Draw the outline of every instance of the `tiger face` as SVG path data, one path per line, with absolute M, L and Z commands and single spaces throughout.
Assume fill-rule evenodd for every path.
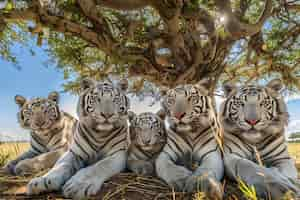
M 167 118 L 168 123 L 169 121 L 170 126 L 174 128 L 178 131 L 189 131 L 193 128 L 201 127 L 205 127 L 209 125 L 212 117 L 214 116 L 214 109 L 212 105 L 212 99 L 208 94 L 208 90 L 205 88 L 208 88 L 208 80 L 203 80 L 198 83 L 194 85 L 180 85 L 173 89 L 168 90 L 165 95 L 162 102 L 162 109 L 166 112 Z
M 130 137 L 131 143 L 135 146 L 137 146 L 143 150 L 143 151 L 150 152 L 153 154 L 159 153 L 165 144 L 166 142 L 166 133 L 163 119 L 161 118 L 156 114 L 148 112 L 147 112 L 137 115 L 139 116 L 133 115 L 130 119 Z
M 81 84 L 82 90 L 79 101 L 77 109 L 78 114 L 80 121 L 88 127 L 98 131 L 109 131 L 125 122 L 126 122 L 127 112 L 129 108 L 129 100 L 122 90 L 118 87 L 114 87 L 111 83 L 105 82 L 95 82 L 88 79 L 84 79 Z
M 53 92 L 49 94 L 48 98 L 35 98 L 31 100 L 27 100 L 23 97 L 19 95 L 15 95 L 15 102 L 19 105 L 20 109 L 18 116 L 18 120 L 23 128 L 41 132 L 43 131 L 50 130 L 52 126 L 53 126 L 61 119 L 61 115 L 58 104 L 59 96 L 58 92 Z
M 279 93 L 283 86 L 280 80 L 276 79 L 268 83 L 265 87 L 261 86 L 249 85 L 238 88 L 232 85 L 225 85 L 224 88 L 227 98 L 222 107 L 221 112 L 224 128 L 232 132 L 241 132 L 242 136 L 249 142 L 254 143 L 261 141 L 266 136 L 270 134 L 275 134 L 283 132 L 284 126 L 287 123 L 288 115 L 285 104 L 282 97 Z

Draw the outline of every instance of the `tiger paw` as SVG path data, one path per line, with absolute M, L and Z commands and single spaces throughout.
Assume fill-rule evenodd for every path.
M 35 178 L 30 181 L 27 186 L 27 194 L 31 195 L 43 193 L 45 192 L 58 191 L 62 185 L 60 180 L 57 178 L 52 177 L 48 177 L 44 176 L 46 177 L 41 177 Z
M 223 195 L 223 191 L 220 183 L 212 178 L 211 178 L 207 176 L 198 176 L 192 175 L 194 176 L 190 176 L 186 181 L 185 187 L 185 191 L 190 192 L 204 192 L 207 198 L 208 197 L 210 199 L 222 199 Z
M 15 170 L 16 164 L 14 161 L 11 161 L 9 162 L 2 168 L 5 173 L 13 175 L 15 174 Z
M 22 160 L 24 161 L 20 161 L 15 167 L 14 171 L 16 175 L 23 175 L 21 176 L 33 174 L 35 171 L 36 173 L 36 171 L 33 166 L 35 164 L 31 162 L 28 161 L 30 160 Z
M 166 179 L 166 181 L 168 184 L 170 186 L 176 190 L 176 191 L 180 191 L 180 192 L 184 190 L 185 184 L 189 176 L 190 177 L 192 174 L 192 172 L 191 172 L 185 168 L 180 166 L 176 166 L 176 168 L 167 169 L 173 172 L 169 174 L 171 175 Z
M 66 183 L 63 187 L 63 195 L 68 198 L 77 199 L 85 199 L 96 195 L 100 190 L 102 185 L 102 181 L 100 179 L 97 175 L 92 177 L 87 174 L 86 174 L 84 170 L 81 170 L 68 181 Z
M 137 174 L 140 175 L 149 175 L 153 174 L 154 170 L 154 168 L 152 164 L 147 162 L 142 163 L 144 164 L 140 164 L 132 166 L 132 169 L 131 170 Z

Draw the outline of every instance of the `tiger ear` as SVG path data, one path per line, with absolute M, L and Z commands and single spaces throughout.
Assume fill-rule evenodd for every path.
M 166 86 L 162 86 L 159 88 L 159 92 L 161 96 L 165 96 L 167 93 L 169 89 L 170 88 L 164 87 Z
M 136 119 L 136 114 L 134 112 L 130 111 L 128 111 L 128 118 L 130 123 Z
M 129 83 L 128 85 L 128 80 L 124 78 L 120 80 L 118 84 L 120 89 L 124 92 L 127 91 L 128 87 Z
M 20 95 L 16 95 L 15 97 L 15 101 L 17 105 L 19 105 L 20 108 L 25 104 L 27 100 L 26 99 L 26 98 Z
M 273 90 L 277 92 L 280 92 L 283 88 L 283 84 L 281 80 L 279 79 L 274 79 L 272 80 L 266 85 L 267 87 L 272 89 Z
M 223 89 L 225 97 L 228 97 L 232 92 L 233 91 L 237 89 L 237 86 L 231 82 L 227 82 L 223 85 Z
M 211 84 L 211 80 L 208 78 L 204 78 L 202 79 L 197 83 L 195 84 L 197 85 L 204 88 L 208 90 L 209 89 Z
M 94 81 L 93 80 L 89 78 L 86 78 L 82 80 L 80 84 L 81 88 L 82 92 L 83 91 L 92 87 L 93 85 L 94 87 Z
M 161 109 L 155 114 L 163 121 L 164 121 L 166 117 L 166 112 L 162 109 Z
M 49 99 L 57 103 L 58 105 L 59 99 L 59 93 L 55 91 L 53 92 L 52 92 L 48 95 L 48 99 Z

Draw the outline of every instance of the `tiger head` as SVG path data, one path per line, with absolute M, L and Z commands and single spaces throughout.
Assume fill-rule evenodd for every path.
M 132 113 L 129 119 L 130 119 L 130 141 L 134 146 L 138 146 L 140 148 L 145 151 L 152 152 L 150 153 L 155 154 L 161 151 L 166 142 L 166 133 L 164 124 L 164 120 L 158 115 L 150 112 L 147 112 L 136 115 Z
M 215 115 L 215 109 L 213 105 L 212 99 L 209 95 L 209 91 L 207 89 L 209 86 L 209 80 L 204 79 L 197 83 L 193 85 L 189 84 L 176 86 L 176 88 L 167 90 L 163 98 L 161 105 L 163 110 L 167 116 L 167 119 L 169 126 L 177 131 L 189 131 L 193 129 L 205 128 L 211 125 L 212 119 Z
M 109 131 L 116 127 L 119 127 L 127 123 L 127 112 L 129 108 L 129 101 L 128 97 L 124 94 L 125 87 L 114 87 L 111 83 L 107 82 L 95 82 L 89 79 L 84 79 L 81 84 L 82 91 L 79 98 L 79 102 L 77 107 L 77 111 L 80 121 L 88 127 L 94 130 L 99 131 Z
M 227 98 L 220 108 L 221 115 L 220 117 L 225 131 L 239 134 L 247 141 L 251 143 L 256 143 L 261 141 L 267 136 L 271 134 L 283 134 L 285 125 L 287 124 L 288 118 L 287 108 L 282 97 L 279 92 L 283 86 L 282 82 L 278 79 L 274 79 L 265 86 L 248 85 L 238 88 L 232 84 L 225 84 L 223 88 Z
M 51 92 L 47 98 L 35 98 L 30 100 L 26 100 L 23 96 L 17 95 L 15 97 L 15 101 L 19 106 L 20 110 L 18 113 L 18 120 L 23 128 L 41 132 L 49 130 L 59 122 L 61 118 L 61 114 L 58 103 L 59 101 L 59 94 L 56 92 Z

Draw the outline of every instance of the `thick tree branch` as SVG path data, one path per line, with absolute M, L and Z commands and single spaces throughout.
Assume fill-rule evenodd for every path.
M 228 0 L 215 0 L 216 5 L 222 15 L 224 15 L 226 19 L 225 26 L 227 30 L 231 35 L 233 38 L 237 39 L 248 36 L 251 36 L 257 33 L 261 30 L 261 28 L 267 19 L 267 18 L 271 16 L 272 12 L 273 5 L 272 4 L 272 0 L 265 0 L 265 4 L 264 9 L 261 15 L 258 20 L 255 24 L 247 24 L 240 21 L 233 13 L 231 7 L 230 1 Z
M 114 9 L 125 10 L 134 10 L 142 8 L 148 6 L 146 5 L 150 5 L 153 0 L 117 0 L 96 0 L 96 4 L 100 6 L 106 7 Z

